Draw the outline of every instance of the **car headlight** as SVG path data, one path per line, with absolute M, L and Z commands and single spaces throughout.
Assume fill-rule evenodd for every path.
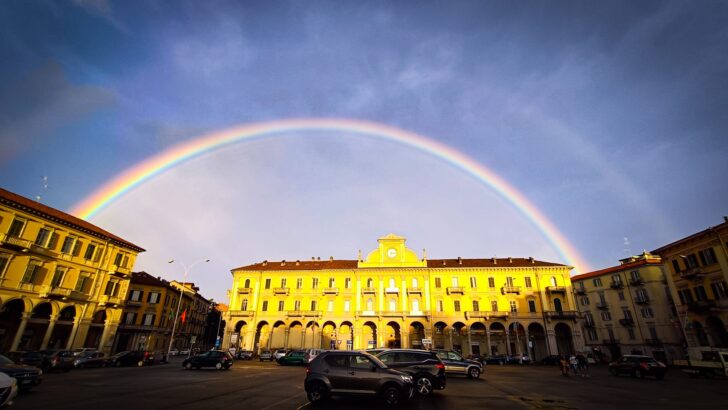
M 400 376 L 404 382 L 409 383 L 413 382 L 412 381 L 412 377 L 410 376 L 409 376 L 404 375 Z
M 41 370 L 39 370 L 38 375 L 41 376 L 43 375 L 43 371 Z

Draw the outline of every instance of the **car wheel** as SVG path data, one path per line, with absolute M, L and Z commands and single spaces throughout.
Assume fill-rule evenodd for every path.
M 644 374 L 642 370 L 638 369 L 637 368 L 634 372 L 634 377 L 639 378 L 641 378 L 640 379 L 644 377 Z
M 222 363 L 218 363 L 220 362 L 216 363 L 215 367 L 217 370 L 221 370 L 223 366 L 222 367 Z
M 478 379 L 480 375 L 480 371 L 479 369 L 475 367 L 471 367 L 468 372 L 468 377 L 474 379 Z
M 121 362 L 119 361 L 115 362 L 114 361 L 114 366 L 119 367 L 121 366 Z
M 433 384 L 429 377 L 425 376 L 420 376 L 422 377 L 417 378 L 415 382 L 416 392 L 421 396 L 426 396 L 432 393 L 433 389 Z
M 320 382 L 316 382 L 311 385 L 307 391 L 307 397 L 310 403 L 316 405 L 324 401 L 327 397 L 327 390 L 325 386 Z
M 383 398 L 386 404 L 391 406 L 396 405 L 400 402 L 400 398 L 401 394 L 400 390 L 396 387 L 392 386 L 389 386 L 384 388 L 383 394 Z
M 228 365 L 223 368 L 226 370 L 230 370 L 231 366 L 232 365 Z
M 611 375 L 616 376 L 618 375 L 618 372 L 616 368 L 610 368 L 609 370 Z
M 185 366 L 186 369 L 188 370 L 192 370 L 193 367 L 191 362 L 188 362 Z

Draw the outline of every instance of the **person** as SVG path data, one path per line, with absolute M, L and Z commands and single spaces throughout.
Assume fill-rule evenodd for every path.
M 580 373 L 583 378 L 588 378 L 590 377 L 589 372 L 589 366 L 587 357 L 582 354 L 578 354 L 580 355 L 577 355 L 577 360 Z
M 579 376 L 578 366 L 578 362 L 576 356 L 572 353 L 569 358 L 569 365 L 575 376 Z
M 562 376 L 567 376 L 568 378 L 568 373 L 569 365 L 567 359 L 562 355 L 559 356 L 559 361 L 560 367 L 562 374 Z

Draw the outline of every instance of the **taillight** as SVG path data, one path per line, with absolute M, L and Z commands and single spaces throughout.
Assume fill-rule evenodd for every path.
M 442 363 L 438 363 L 437 365 L 436 363 L 436 367 L 439 369 L 445 370 L 443 369 L 445 369 L 445 365 Z
M 640 363 L 640 367 L 646 370 L 650 367 L 649 366 L 647 363 Z
M 308 376 L 311 372 L 310 366 L 307 366 L 306 369 L 306 375 Z

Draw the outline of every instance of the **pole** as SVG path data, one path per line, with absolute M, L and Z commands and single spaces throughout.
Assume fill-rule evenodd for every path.
M 222 338 L 220 335 L 220 329 L 222 316 L 222 312 L 218 310 L 219 319 L 217 329 L 215 345 L 215 348 L 218 348 L 217 344 L 218 338 L 220 341 L 220 348 L 222 344 Z
M 195 262 L 188 268 L 183 262 L 178 262 L 183 265 L 184 271 L 183 281 L 180 288 L 180 298 L 177 306 L 175 318 L 174 322 L 166 356 L 169 357 L 170 352 L 173 344 L 177 322 L 179 317 L 179 313 L 183 296 L 184 295 L 186 279 L 189 271 L 194 265 L 200 262 L 209 262 L 209 259 L 203 259 Z M 176 261 L 173 259 L 167 262 L 172 263 Z

